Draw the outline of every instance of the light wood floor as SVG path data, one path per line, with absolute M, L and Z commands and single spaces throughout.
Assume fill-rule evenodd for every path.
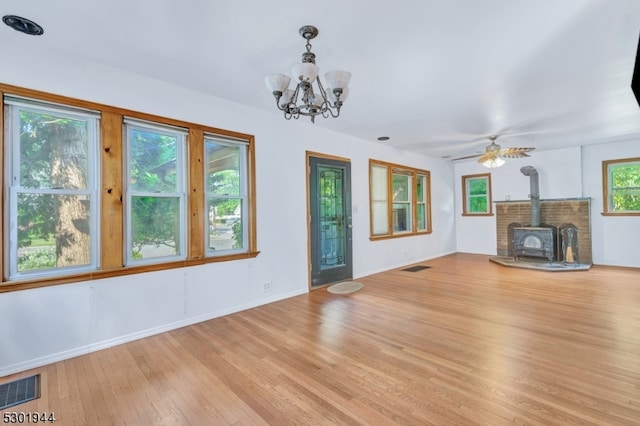
M 43 397 L 6 411 L 53 411 L 61 425 L 240 425 L 338 424 L 491 425 L 521 424 L 544 425 L 640 425 L 640 269 L 596 267 L 587 272 L 551 273 L 508 268 L 488 262 L 488 256 L 457 254 L 425 262 L 433 268 L 415 273 L 394 270 L 359 279 L 366 286 L 357 293 L 345 296 L 329 294 L 325 289 L 33 370 L 14 377 L 40 372 L 43 379 Z

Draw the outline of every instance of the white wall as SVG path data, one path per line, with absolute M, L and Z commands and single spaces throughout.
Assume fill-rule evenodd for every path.
M 279 114 L 260 111 L 136 75 L 123 73 L 94 63 L 80 63 L 57 52 L 38 52 L 38 64 L 47 63 L 47 73 L 32 62 L 33 52 L 23 52 L 3 45 L 3 56 L 13 58 L 0 68 L 0 82 L 255 135 L 256 141 L 257 235 L 259 254 L 256 258 L 20 291 L 0 293 L 0 376 L 185 325 L 308 292 L 305 156 L 306 150 L 350 158 L 352 163 L 354 277 L 359 277 L 383 270 L 455 252 L 455 224 L 453 216 L 453 168 L 449 162 L 399 151 L 377 144 L 328 131 L 305 122 L 287 121 Z M 369 241 L 368 166 L 369 157 L 429 170 L 432 174 L 433 234 L 374 242 Z M 272 291 L 264 294 L 261 287 L 265 281 L 272 281 Z

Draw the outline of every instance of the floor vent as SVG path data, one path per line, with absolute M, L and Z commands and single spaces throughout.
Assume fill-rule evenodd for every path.
M 40 397 L 40 374 L 30 377 L 24 378 L 11 382 L 0 385 L 0 410 L 20 404 L 29 401 L 36 399 Z
M 430 266 L 420 265 L 416 265 L 418 266 L 414 266 L 404 269 L 402 269 L 402 271 L 411 272 L 417 272 L 422 270 L 431 268 Z

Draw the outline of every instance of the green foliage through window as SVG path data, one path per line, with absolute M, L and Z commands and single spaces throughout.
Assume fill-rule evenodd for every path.
M 131 261 L 171 256 L 184 256 L 184 250 L 181 246 L 186 230 L 181 218 L 184 200 L 182 196 L 184 161 L 181 150 L 185 135 L 179 130 L 166 130 L 131 122 L 127 124 L 128 170 L 129 187 L 128 194 L 128 208 L 130 217 L 129 238 L 129 253 Z
M 467 215 L 484 215 L 491 214 L 490 179 L 490 174 L 483 174 L 481 175 L 475 175 L 463 176 L 464 205 L 464 209 L 463 213 Z

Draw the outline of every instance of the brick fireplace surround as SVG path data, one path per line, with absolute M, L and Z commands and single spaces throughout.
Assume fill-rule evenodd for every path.
M 565 199 L 540 200 L 540 224 L 558 227 L 567 224 L 571 224 L 578 228 L 578 246 L 580 263 L 590 265 L 592 264 L 592 246 L 590 220 L 590 198 L 573 198 Z M 509 234 L 509 224 L 516 223 L 526 227 L 531 221 L 531 201 L 496 201 L 497 252 L 498 256 L 514 256 L 511 238 Z

